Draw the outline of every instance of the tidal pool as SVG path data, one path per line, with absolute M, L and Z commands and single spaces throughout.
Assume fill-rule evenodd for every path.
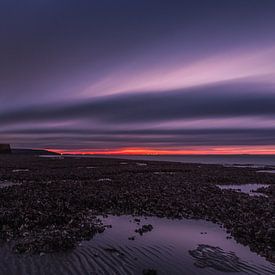
M 241 192 L 246 193 L 252 196 L 266 196 L 265 194 L 258 192 L 254 192 L 258 189 L 263 187 L 266 188 L 270 186 L 267 184 L 242 184 L 240 185 L 216 185 L 220 188 L 224 190 L 233 190 Z
M 17 183 L 6 181 L 0 181 L 0 188 L 8 187 L 16 185 L 21 185 L 21 183 Z
M 275 170 L 260 170 L 256 172 L 260 173 L 268 173 L 275 174 Z
M 41 256 L 17 255 L 12 253 L 4 246 L 0 251 L 0 274 L 28 275 L 39 274 L 43 275 L 102 274 L 142 274 L 143 270 L 148 269 L 156 270 L 158 274 L 207 274 L 212 275 L 229 273 L 234 274 L 275 274 L 275 265 L 249 250 L 249 248 L 239 244 L 233 239 L 228 239 L 229 235 L 217 224 L 201 220 L 170 220 L 163 218 L 152 217 L 148 218 L 138 217 L 139 222 L 130 216 L 111 216 L 102 219 L 106 225 L 111 224 L 113 228 L 108 228 L 101 234 L 96 235 L 92 240 L 83 242 L 74 250 L 64 253 L 54 253 Z M 153 227 L 152 231 L 139 235 L 135 230 L 150 223 Z M 129 237 L 134 237 L 134 240 L 129 240 Z

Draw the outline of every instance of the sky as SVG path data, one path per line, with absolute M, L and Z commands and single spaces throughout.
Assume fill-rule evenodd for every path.
M 70 153 L 139 154 L 275 154 L 275 0 L 233 0 L 229 1 L 211 0 L 62 0 L 0 0 L 0 143 L 9 143 L 15 148 L 41 148 Z

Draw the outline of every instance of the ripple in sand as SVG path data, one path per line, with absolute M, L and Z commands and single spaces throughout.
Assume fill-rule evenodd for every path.
M 130 216 L 111 216 L 102 219 L 105 224 L 112 224 L 112 228 L 108 228 L 101 234 L 96 235 L 92 240 L 82 242 L 75 250 L 65 253 L 46 254 L 42 258 L 38 255 L 29 256 L 12 254 L 6 249 L 0 250 L 0 274 L 27 275 L 39 274 L 44 275 L 103 274 L 142 274 L 143 269 L 150 269 L 157 270 L 158 274 L 204 274 L 214 275 L 229 272 L 233 274 L 275 274 L 275 266 L 268 262 L 263 258 L 250 251 L 248 247 L 243 246 L 231 239 L 226 239 L 227 233 L 216 224 L 200 220 L 170 220 L 153 217 L 147 219 L 140 217 L 136 220 Z M 145 224 L 152 224 L 153 230 L 140 236 L 134 230 Z M 135 234 L 134 242 L 127 238 Z M 208 232 L 202 235 L 201 232 Z
M 249 274 L 263 274 L 260 272 L 265 272 L 263 267 L 258 267 L 241 260 L 234 252 L 230 251 L 225 251 L 219 247 L 212 246 L 203 244 L 199 244 L 197 248 L 188 252 L 195 260 L 194 265 L 200 268 L 211 268 L 223 272 L 231 272 L 229 273 L 236 272 L 236 273 L 243 272 L 249 272 Z M 270 272 L 267 269 L 266 272 Z
M 110 178 L 102 178 L 97 180 L 99 182 L 110 182 L 113 180 Z

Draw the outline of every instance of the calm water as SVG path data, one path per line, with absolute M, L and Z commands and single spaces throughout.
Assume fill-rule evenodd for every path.
M 7 181 L 0 181 L 0 188 L 3 188 L 12 186 L 17 185 L 22 185 L 20 183 L 16 183 Z
M 142 218 L 139 225 L 129 216 L 110 216 L 104 219 L 104 223 L 112 224 L 112 228 L 106 229 L 104 233 L 96 235 L 94 239 L 83 242 L 75 250 L 65 253 L 58 253 L 40 256 L 13 255 L 5 248 L 0 249 L 0 275 L 10 274 L 19 275 L 34 275 L 38 274 L 45 275 L 94 274 L 142 274 L 143 269 L 155 269 L 160 274 L 207 274 L 212 275 L 229 273 L 234 274 L 275 274 L 275 266 L 256 254 L 251 252 L 248 248 L 236 243 L 233 239 L 227 239 L 228 235 L 219 225 L 201 220 L 170 220 L 154 217 L 146 219 Z M 153 224 L 153 230 L 140 236 L 135 230 L 145 224 Z M 135 236 L 135 240 L 128 240 L 130 236 Z
M 270 185 L 264 184 L 242 184 L 240 185 L 217 185 L 219 188 L 227 190 L 234 190 L 245 193 L 249 194 L 251 196 L 267 196 L 262 193 L 254 192 L 258 189 L 264 187 L 262 188 L 266 188 Z
M 165 161 L 196 163 L 220 164 L 239 164 L 243 165 L 250 164 L 258 166 L 271 165 L 275 165 L 275 155 L 161 155 L 157 156 L 153 155 L 126 155 L 114 156 L 98 155 L 94 155 L 90 157 L 120 158 L 123 159 L 144 160 Z
M 275 170 L 261 170 L 256 172 L 263 173 L 268 173 L 275 174 Z

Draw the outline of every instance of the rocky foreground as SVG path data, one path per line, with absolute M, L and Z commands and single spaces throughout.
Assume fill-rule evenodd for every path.
M 218 165 L 186 164 L 177 163 L 88 158 L 44 158 L 32 156 L 0 156 L 0 181 L 6 187 L 0 188 L 0 239 L 5 242 L 11 241 L 15 252 L 42 253 L 51 252 L 73 248 L 79 241 L 92 238 L 96 234 L 104 231 L 105 227 L 97 217 L 99 215 L 113 214 L 152 215 L 171 218 L 201 218 L 222 224 L 236 240 L 270 260 L 275 262 L 275 196 L 274 192 L 275 174 L 265 173 L 257 173 L 255 168 L 247 168 L 225 167 Z M 246 194 L 228 190 L 221 190 L 215 184 L 243 184 L 245 183 L 259 183 L 272 184 L 268 190 L 261 190 L 269 196 L 250 196 Z M 9 187 L 8 183 L 18 183 Z

